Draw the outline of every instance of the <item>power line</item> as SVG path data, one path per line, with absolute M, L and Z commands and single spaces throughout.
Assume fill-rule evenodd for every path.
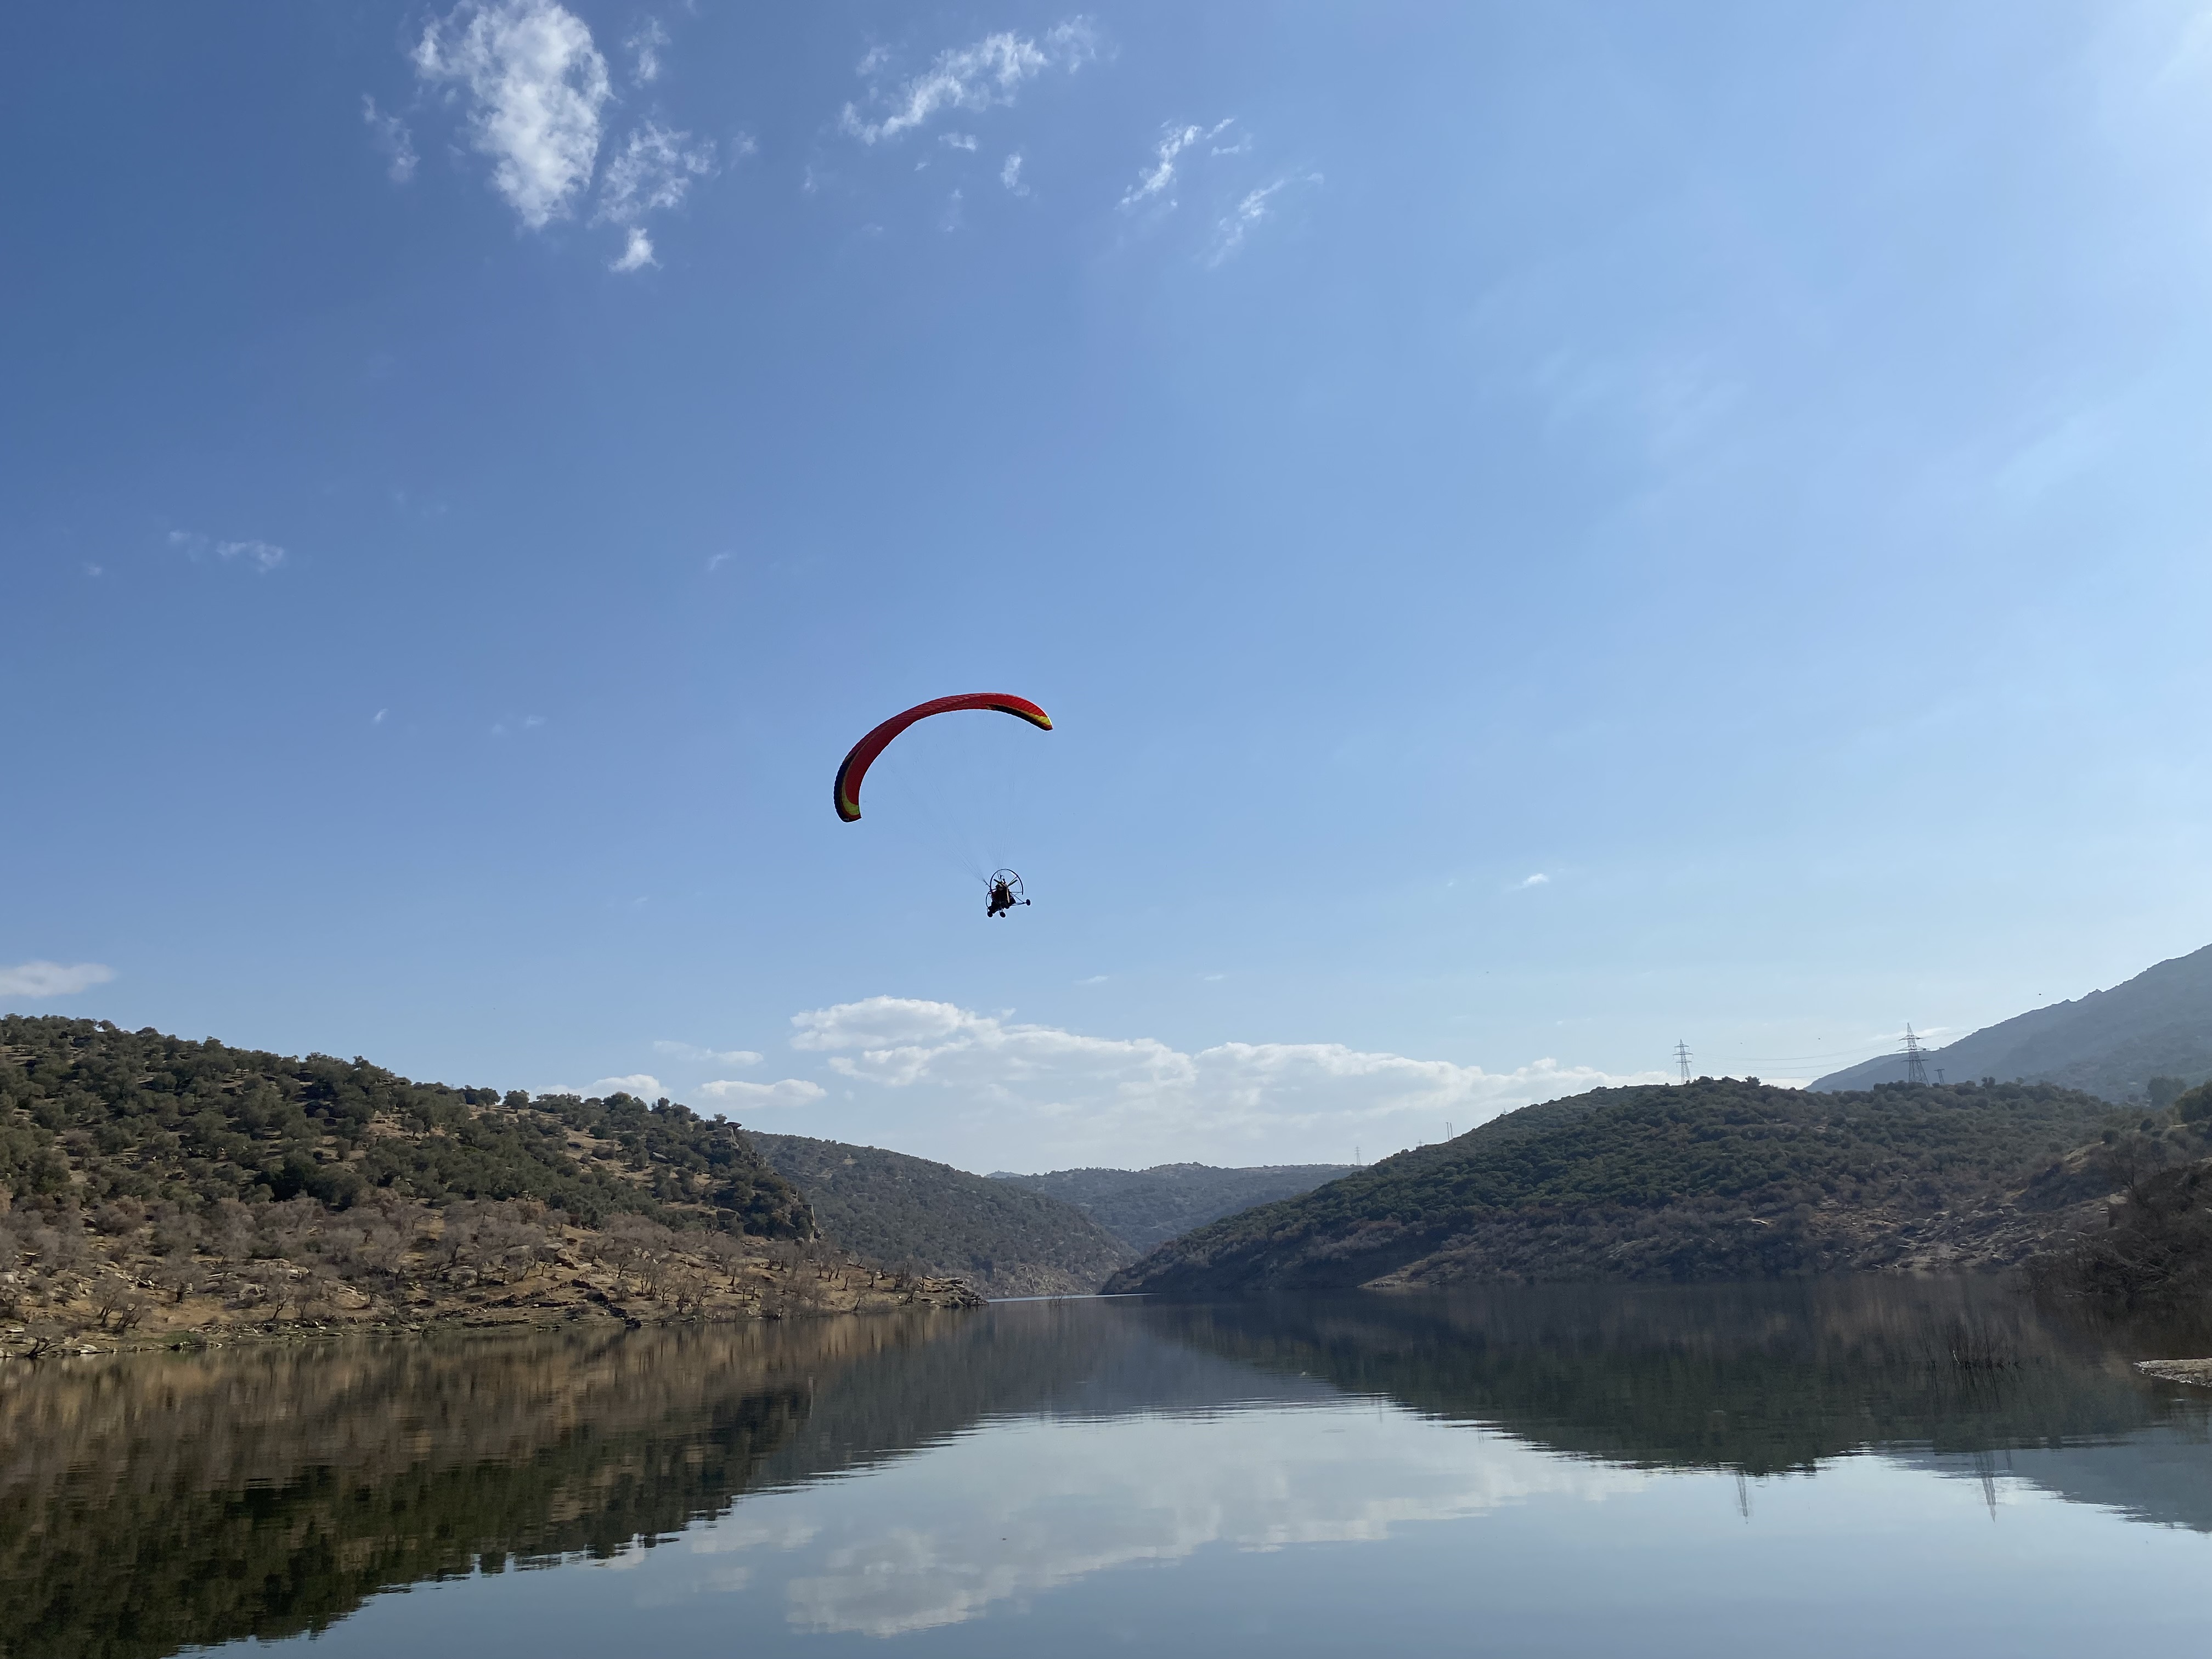
M 1907 1081 L 1910 1085 L 1926 1086 L 1927 1077 L 1923 1048 L 1909 1022 L 1906 1026 L 1902 1053 L 1907 1066 Z
M 1679 1039 L 1674 1051 L 1679 1069 L 1680 1083 L 1686 1085 L 1690 1079 L 1690 1064 L 1692 1054 L 1685 1042 Z

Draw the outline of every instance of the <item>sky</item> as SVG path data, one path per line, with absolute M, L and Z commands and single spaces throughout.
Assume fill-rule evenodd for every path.
M 7 642 L 0 1006 L 374 1062 L 450 1084 L 665 1096 L 763 1129 L 873 1143 L 978 1170 L 1368 1160 L 1534 1100 L 1692 1069 L 1791 1080 L 2106 986 L 2211 940 L 2212 8 L 2156 0 L 1782 7 L 1750 3 L 754 7 L 536 0 L 167 8 L 86 3 L 0 18 L 9 252 L 0 344 L 0 626 Z M 845 824 L 829 799 L 837 760 L 877 720 L 923 698 L 981 690 L 1032 697 L 1055 724 L 946 715 L 898 740 Z M 987 921 L 981 876 L 1018 869 L 1033 904 Z

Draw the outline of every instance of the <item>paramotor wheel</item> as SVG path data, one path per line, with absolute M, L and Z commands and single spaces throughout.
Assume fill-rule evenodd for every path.
M 1011 870 L 1002 869 L 992 872 L 988 885 L 994 890 L 1002 882 L 1016 903 L 1026 902 L 1022 879 L 1018 873 Z

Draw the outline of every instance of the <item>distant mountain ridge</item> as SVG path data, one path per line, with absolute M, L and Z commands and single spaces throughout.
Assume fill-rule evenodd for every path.
M 1140 1255 L 1183 1233 L 1238 1211 L 1304 1194 L 1358 1166 L 1330 1164 L 1230 1167 L 1186 1163 L 1159 1165 L 1139 1170 L 1098 1168 L 1071 1169 L 1036 1175 L 994 1172 L 989 1179 L 1016 1184 L 1077 1206 Z
M 811 1138 L 748 1132 L 767 1164 L 803 1194 L 822 1233 L 846 1249 L 884 1263 L 908 1263 L 933 1275 L 963 1279 L 987 1297 L 1094 1293 L 1109 1275 L 1139 1254 L 1080 1209 L 1051 1196 L 904 1153 Z
M 1926 1055 L 1931 1078 L 1939 1066 L 1954 1083 L 1991 1077 L 2002 1081 L 2049 1082 L 2121 1103 L 2142 1098 L 2151 1077 L 2172 1075 L 2194 1085 L 2212 1076 L 2212 945 L 2186 955 L 2164 961 L 2116 987 L 2021 1014 L 1981 1030 Z M 1906 1062 L 1901 1055 L 1884 1055 L 1821 1077 L 1809 1085 L 1815 1091 L 1853 1091 L 1906 1079 Z

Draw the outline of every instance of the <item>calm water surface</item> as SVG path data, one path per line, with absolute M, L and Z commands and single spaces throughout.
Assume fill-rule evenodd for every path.
M 2212 1352 L 2212 1331 L 2079 1324 L 1980 1284 L 1855 1282 L 1777 1286 L 1514 1291 L 1436 1300 L 1352 1297 L 1204 1309 L 1108 1301 L 998 1305 L 988 1312 L 603 1335 L 107 1358 L 0 1368 L 0 1652 L 125 1659 L 230 1644 L 337 1656 L 801 1655 L 1417 1654 L 2076 1655 L 2152 1644 L 2212 1653 L 2212 1395 L 2141 1378 L 2133 1358 Z

